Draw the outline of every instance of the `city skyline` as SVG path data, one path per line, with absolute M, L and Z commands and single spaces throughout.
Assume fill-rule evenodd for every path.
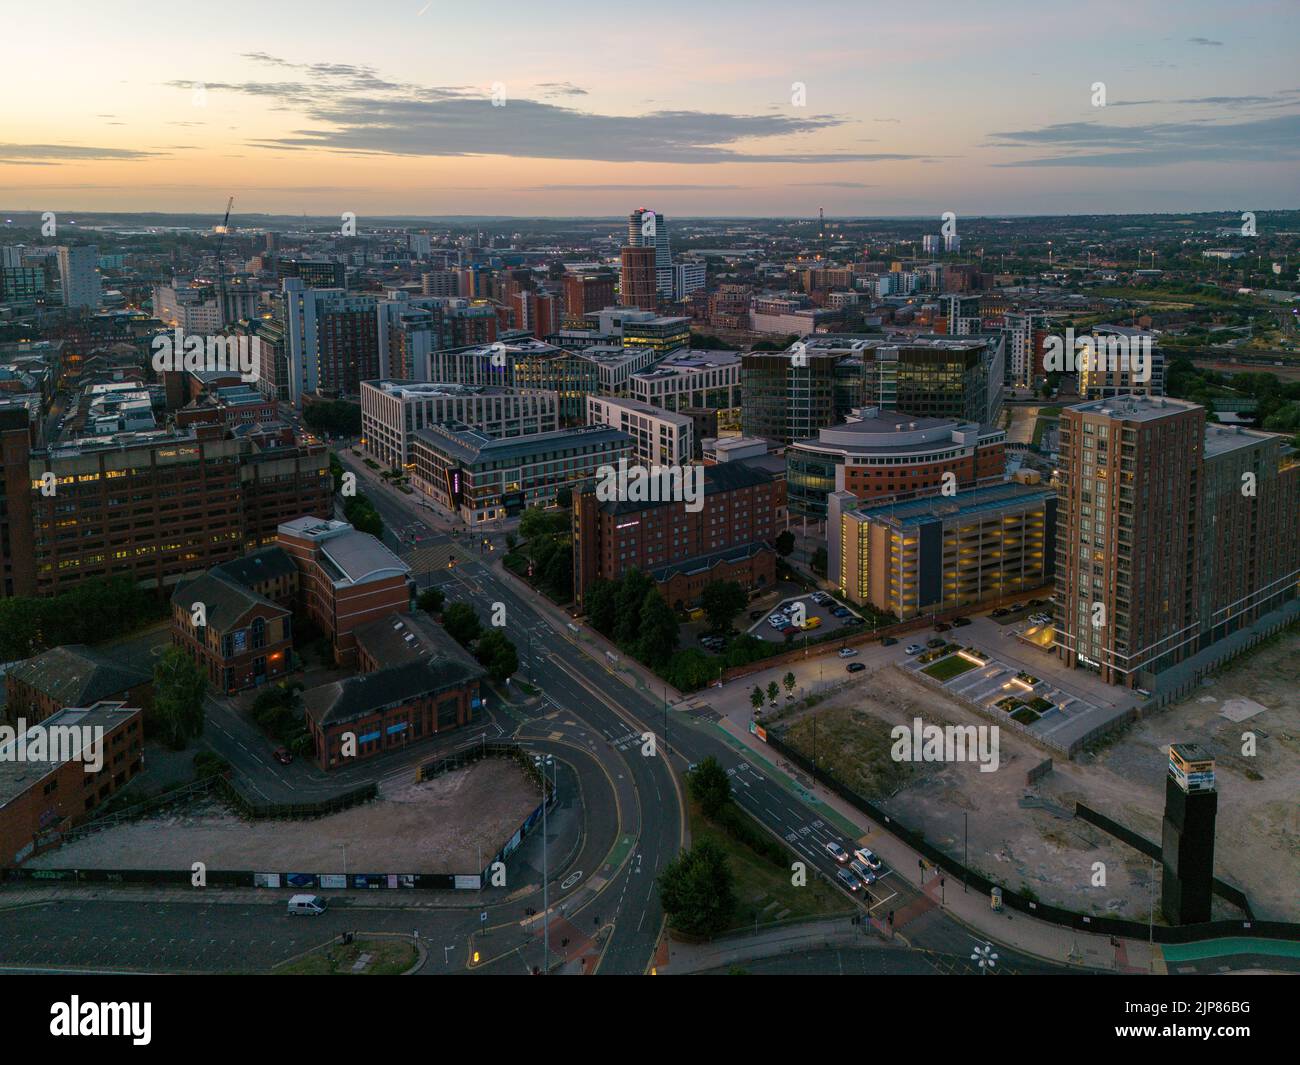
M 1300 95 L 1285 43 L 1300 13 L 1278 2 L 1236 9 L 1230 24 L 1208 3 L 1185 5 L 1177 24 L 1145 5 L 1102 4 L 1080 16 L 1027 3 L 1001 6 L 996 17 L 948 3 L 905 25 L 859 5 L 828 5 L 792 39 L 772 5 L 701 11 L 676 3 L 660 5 L 653 20 L 630 30 L 625 9 L 554 15 L 507 3 L 498 22 L 432 2 L 358 15 L 344 4 L 318 4 L 309 23 L 300 12 L 232 4 L 202 32 L 202 48 L 175 47 L 176 8 L 142 4 L 127 21 L 97 10 L 77 11 L 78 32 L 60 46 L 58 72 L 38 111 L 10 113 L 0 125 L 0 202 L 9 210 L 203 211 L 232 192 L 244 213 L 560 217 L 619 216 L 641 201 L 671 217 L 848 215 L 858 217 L 1067 214 L 1278 209 L 1295 204 L 1300 141 Z M 63 4 L 13 13 L 16 40 L 57 39 L 68 18 Z M 13 56 L 3 77 L 11 100 L 50 71 L 33 48 Z

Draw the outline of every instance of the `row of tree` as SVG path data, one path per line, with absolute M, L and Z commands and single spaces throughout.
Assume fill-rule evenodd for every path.
M 624 651 L 652 668 L 659 669 L 669 662 L 680 641 L 680 626 L 677 617 L 658 591 L 652 579 L 634 567 L 615 580 L 598 580 L 588 589 L 586 600 L 588 622 L 600 633 L 610 639 Z
M 119 636 L 166 616 L 169 607 L 167 599 L 156 592 L 142 589 L 130 578 L 92 578 L 52 597 L 0 597 L 0 660 L 11 661 L 28 657 L 54 646 L 80 643 L 93 644 L 111 636 Z
M 501 684 L 519 670 L 519 661 L 516 647 L 499 627 L 484 627 L 472 605 L 461 602 L 453 602 L 442 608 L 441 620 L 446 631 L 459 643 L 471 651 L 493 680 Z M 435 604 L 442 607 L 442 593 L 438 591 L 436 600 L 432 597 L 426 598 L 431 589 L 422 594 L 416 603 L 424 610 Z
M 528 575 L 550 597 L 560 603 L 569 603 L 573 597 L 573 567 L 571 533 L 571 515 L 568 510 L 530 507 L 521 516 L 518 535 L 523 539 L 522 552 L 528 563 Z M 518 549 L 514 541 L 507 542 L 513 556 Z
M 383 520 L 371 501 L 363 493 L 350 497 L 345 497 L 344 506 L 344 514 L 349 523 L 359 531 L 369 533 L 382 541 L 384 529 Z

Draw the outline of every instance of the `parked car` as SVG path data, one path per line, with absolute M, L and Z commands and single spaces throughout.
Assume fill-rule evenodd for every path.
M 273 756 L 279 764 L 286 765 L 291 764 L 293 760 L 293 755 L 285 746 L 279 746 L 273 752 Z
M 971 624 L 971 619 L 966 617 L 953 618 L 952 623 L 953 628 L 966 626 Z
M 831 611 L 832 615 L 838 618 L 844 618 L 850 616 L 851 612 L 846 608 L 841 606 L 835 608 Z
M 837 653 L 840 658 L 847 658 L 855 656 L 859 653 L 856 648 L 848 647 L 841 647 Z
M 819 627 L 822 623 L 822 619 L 817 616 L 813 616 L 807 618 L 804 624 L 803 628 L 808 629 L 813 629 Z
M 850 673 L 854 673 L 864 671 L 866 668 L 865 664 L 858 662 L 848 663 L 847 670 Z
M 917 644 L 907 645 L 904 652 L 908 655 L 916 655 L 921 653 L 925 648 L 921 645 Z
M 779 628 L 787 624 L 786 618 L 780 614 L 772 614 L 767 620 L 769 625 L 775 628 Z
M 764 612 L 760 610 L 750 611 L 749 616 L 750 620 L 756 621 L 763 617 Z
M 851 892 L 858 892 L 861 888 L 861 883 L 852 873 L 845 869 L 841 869 L 837 871 L 837 878 L 846 889 Z
M 871 870 L 878 872 L 882 869 L 883 863 L 879 857 L 867 847 L 859 847 L 854 852 L 854 858 Z
M 832 841 L 825 844 L 825 849 L 839 864 L 846 864 L 849 860 L 850 856 L 838 842 Z
M 945 646 L 946 642 L 942 637 L 933 637 L 926 641 L 926 646 L 932 648 L 939 648 Z
M 991 613 L 991 617 L 1001 617 L 1011 612 L 1007 607 L 1000 607 L 994 609 Z
M 842 625 L 846 627 L 856 626 L 865 624 L 864 623 L 863 619 L 855 616 L 851 616 L 846 618 L 842 621 Z
M 897 644 L 898 642 L 897 638 L 887 636 L 882 638 L 880 642 L 882 646 L 892 646 Z
M 948 631 L 952 627 L 950 624 L 943 622 L 938 622 L 934 627 L 936 632 L 943 632 Z
M 793 635 L 801 631 L 798 627 L 788 623 L 779 627 L 777 630 L 781 635 L 788 637 Z

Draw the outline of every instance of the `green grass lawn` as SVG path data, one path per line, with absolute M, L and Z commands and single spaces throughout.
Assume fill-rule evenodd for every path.
M 802 887 L 792 886 L 790 865 L 780 867 L 736 840 L 704 816 L 697 803 L 692 800 L 689 804 L 689 819 L 692 844 L 707 838 L 718 844 L 725 853 L 734 878 L 738 905 L 727 931 L 753 929 L 756 916 L 760 927 L 777 921 L 816 917 L 849 912 L 852 906 L 836 889 L 818 880 L 810 869 L 807 884 Z M 797 859 L 790 853 L 790 864 Z
M 975 664 L 959 656 L 954 654 L 927 667 L 921 671 L 939 681 L 944 682 L 975 668 Z
M 410 968 L 417 961 L 418 951 L 412 942 L 399 938 L 367 939 L 360 938 L 345 946 L 338 942 L 276 968 L 275 972 L 280 975 L 398 975 Z M 353 973 L 353 966 L 364 952 L 371 955 L 371 960 L 362 973 Z

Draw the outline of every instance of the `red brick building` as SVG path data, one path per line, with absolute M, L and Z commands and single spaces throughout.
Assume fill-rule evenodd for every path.
M 92 817 L 95 810 L 143 769 L 143 712 L 119 702 L 101 702 L 87 708 L 65 708 L 39 724 L 29 724 L 21 735 L 13 735 L 13 729 L 0 729 L 0 868 L 14 867 L 32 855 L 58 844 L 67 830 Z
M 292 623 L 290 610 L 216 570 L 178 586 L 171 599 L 173 645 L 180 647 L 201 667 L 213 689 L 230 694 L 277 679 L 289 672 L 292 666 Z
M 477 718 L 482 704 L 480 683 L 486 671 L 440 627 L 421 616 L 392 615 L 355 630 L 355 651 L 362 674 L 303 692 L 305 719 L 314 739 L 316 761 L 324 771 L 381 754 L 468 724 Z M 355 747 L 355 756 L 344 754 L 347 746 Z
M 785 504 L 785 483 L 756 468 L 735 462 L 703 467 L 703 506 L 692 513 L 684 502 L 599 501 L 591 487 L 574 496 L 574 550 L 575 596 L 581 605 L 586 589 L 599 579 L 614 580 L 633 567 L 654 577 L 670 606 L 678 610 L 694 603 L 705 585 L 713 580 L 735 580 L 747 589 L 769 588 L 775 579 L 775 552 L 770 546 L 780 531 L 777 518 Z
M 324 445 L 287 443 L 281 438 L 254 438 L 218 425 L 117 434 L 113 437 L 86 439 L 44 451 L 31 451 L 29 429 L 0 412 L 0 504 L 0 577 L 5 595 L 53 595 L 92 577 L 124 576 L 148 586 L 169 588 L 182 579 L 273 541 L 280 523 L 303 515 L 328 514 L 332 509 L 332 484 Z
M 409 609 L 412 589 L 409 567 L 373 536 L 359 532 L 346 522 L 304 517 L 280 525 L 277 541 L 293 560 L 299 571 L 299 598 L 305 614 L 332 640 L 336 663 L 347 665 L 356 663 L 356 630 L 368 623 Z
M 65 708 L 90 706 L 103 701 L 119 701 L 146 709 L 152 703 L 152 679 L 149 673 L 119 663 L 88 646 L 77 644 L 54 647 L 34 657 L 10 666 L 5 675 L 6 697 L 4 719 L 13 727 L 21 717 L 28 725 L 40 723 Z

